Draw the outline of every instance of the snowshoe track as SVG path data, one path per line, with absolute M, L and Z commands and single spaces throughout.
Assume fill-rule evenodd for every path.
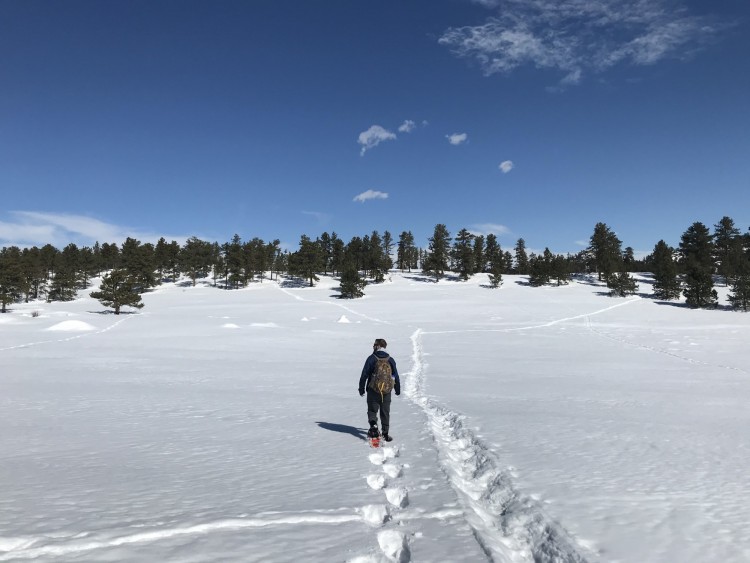
M 422 339 L 423 333 L 420 328 L 412 335 L 413 355 L 413 369 L 406 376 L 405 395 L 424 411 L 438 451 L 442 468 L 464 509 L 464 513 L 477 541 L 488 558 L 493 561 L 573 562 L 578 563 L 587 561 L 574 544 L 574 540 L 557 524 L 546 517 L 538 503 L 520 493 L 513 485 L 512 476 L 508 471 L 499 469 L 497 460 L 488 447 L 464 426 L 462 416 L 440 405 L 425 395 L 423 389 L 425 374 Z

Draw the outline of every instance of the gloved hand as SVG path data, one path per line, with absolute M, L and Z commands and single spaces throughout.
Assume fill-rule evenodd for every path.
M 359 392 L 360 396 L 364 396 L 365 395 L 365 391 L 360 389 Z

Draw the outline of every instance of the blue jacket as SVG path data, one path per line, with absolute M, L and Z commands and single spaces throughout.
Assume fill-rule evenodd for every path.
M 371 378 L 374 373 L 377 362 L 375 356 L 382 358 L 389 357 L 389 361 L 394 379 L 394 388 L 396 395 L 400 395 L 400 381 L 395 360 L 382 350 L 378 350 L 368 357 L 364 365 L 359 382 L 359 390 L 360 394 L 363 394 L 368 386 Z

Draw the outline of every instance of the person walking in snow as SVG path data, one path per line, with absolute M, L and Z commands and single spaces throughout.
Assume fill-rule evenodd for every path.
M 378 413 L 380 418 L 383 439 L 388 442 L 393 441 L 389 433 L 390 419 L 391 391 L 395 391 L 395 395 L 400 395 L 400 381 L 395 360 L 385 351 L 387 344 L 383 338 L 377 338 L 373 345 L 373 353 L 366 360 L 359 381 L 359 393 L 361 397 L 367 394 L 367 414 L 370 427 L 368 431 L 368 437 L 378 437 Z

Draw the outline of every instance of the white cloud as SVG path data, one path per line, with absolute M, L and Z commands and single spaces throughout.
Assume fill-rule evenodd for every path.
M 469 229 L 472 234 L 485 236 L 489 234 L 502 235 L 510 234 L 511 232 L 509 228 L 505 226 L 500 224 L 488 223 L 478 224 L 472 225 L 470 229 Z
M 358 142 L 362 147 L 360 155 L 364 155 L 366 151 L 372 149 L 382 142 L 390 140 L 394 140 L 397 138 L 395 134 L 378 125 L 373 125 L 367 130 L 359 134 Z
M 455 133 L 450 135 L 445 135 L 451 145 L 459 145 L 466 142 L 469 136 L 465 133 Z
M 357 201 L 363 203 L 368 200 L 375 199 L 388 199 L 388 193 L 383 192 L 370 189 L 366 191 L 361 193 L 354 198 L 353 197 L 353 201 Z
M 509 173 L 514 167 L 514 163 L 510 160 L 505 160 L 507 161 L 503 161 L 499 166 L 499 169 L 505 174 Z
M 415 121 L 411 120 L 405 120 L 403 124 L 399 126 L 398 131 L 404 133 L 409 133 L 413 131 L 416 127 Z
M 71 243 L 81 246 L 91 246 L 96 242 L 121 244 L 126 238 L 131 237 L 143 242 L 156 243 L 162 235 L 137 230 L 105 222 L 90 217 L 73 214 L 17 211 L 11 213 L 12 217 L 11 221 L 0 221 L 0 246 L 13 246 L 26 247 L 50 244 L 59 249 Z M 165 237 L 168 241 L 177 240 L 181 245 L 189 237 L 185 236 Z
M 585 72 L 602 72 L 621 62 L 642 65 L 654 64 L 666 58 L 684 58 L 703 47 L 730 24 L 716 22 L 704 17 L 688 15 L 687 10 L 672 0 L 473 0 L 497 11 L 497 15 L 489 18 L 483 25 L 448 28 L 438 42 L 448 47 L 458 56 L 477 59 L 485 75 L 508 73 L 521 66 L 528 65 L 543 69 L 553 69 L 562 73 L 561 87 L 579 83 Z

